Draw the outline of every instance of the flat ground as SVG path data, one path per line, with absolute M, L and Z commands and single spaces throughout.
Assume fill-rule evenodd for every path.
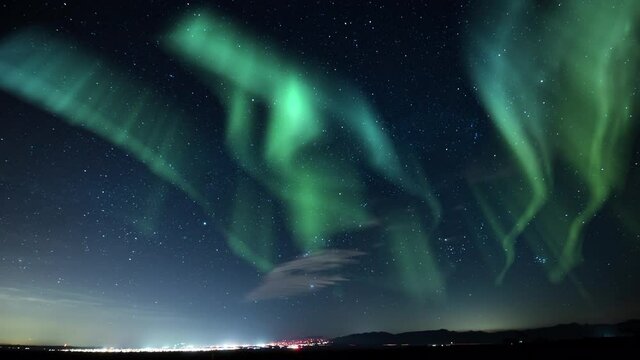
M 100 359 L 118 360 L 123 359 L 281 359 L 367 359 L 378 358 L 401 359 L 445 359 L 456 358 L 479 359 L 487 358 L 492 360 L 504 358 L 513 359 L 533 359 L 556 358 L 561 355 L 576 358 L 640 358 L 640 338 L 612 338 L 606 339 L 568 341 L 548 343 L 508 345 L 463 345 L 439 347 L 405 347 L 361 349 L 357 348 L 329 348 L 294 350 L 248 350 L 190 353 L 144 353 L 112 354 L 50 352 L 33 350 L 27 351 L 4 350 L 0 352 L 0 358 L 5 359 Z

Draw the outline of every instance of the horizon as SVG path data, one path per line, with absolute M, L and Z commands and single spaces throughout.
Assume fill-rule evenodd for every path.
M 263 343 L 313 334 L 327 338 L 380 331 L 394 334 L 429 329 L 494 332 L 574 323 L 612 324 L 640 318 L 640 152 L 638 76 L 640 72 L 640 1 L 616 0 L 614 5 L 587 1 L 404 2 L 372 1 L 357 3 L 234 0 L 82 2 L 80 0 L 0 2 L 0 329 L 0 343 L 144 346 Z
M 125 349 L 135 351 L 139 350 L 146 351 L 158 351 L 162 349 L 170 351 L 179 351 L 183 350 L 196 351 L 205 351 L 204 348 L 214 348 L 217 350 L 232 350 L 241 348 L 275 346 L 286 347 L 285 345 L 277 345 L 286 342 L 293 342 L 311 339 L 326 340 L 331 341 L 335 339 L 354 336 L 383 333 L 396 336 L 409 333 L 432 332 L 444 331 L 456 333 L 475 332 L 491 333 L 528 331 L 535 330 L 574 325 L 583 326 L 610 326 L 633 322 L 640 322 L 640 319 L 629 319 L 622 321 L 618 321 L 610 323 L 594 323 L 576 322 L 551 324 L 526 328 L 496 329 L 491 330 L 463 329 L 455 330 L 442 328 L 438 329 L 406 330 L 407 331 L 393 333 L 382 330 L 375 330 L 341 335 L 332 337 L 318 336 L 302 336 L 284 339 L 250 342 L 240 342 L 228 341 L 220 343 L 206 343 L 199 344 L 186 341 L 177 343 L 160 345 L 156 344 L 148 344 L 144 346 L 136 347 L 125 347 L 121 345 L 90 344 L 63 344 L 43 343 L 39 344 L 33 343 L 0 343 L 0 347 L 5 346 L 23 346 L 77 348 L 82 349 L 96 349 L 104 351 L 108 349 L 120 350 Z

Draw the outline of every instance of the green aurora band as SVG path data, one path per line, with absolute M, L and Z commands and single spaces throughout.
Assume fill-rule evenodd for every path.
M 219 77 L 231 82 L 224 85 L 231 91 L 214 87 L 228 107 L 227 144 L 235 159 L 248 173 L 285 204 L 294 238 L 301 250 L 308 252 L 326 247 L 330 237 L 338 233 L 362 229 L 376 220 L 364 206 L 366 190 L 361 172 L 364 164 L 426 206 L 423 220 L 429 219 L 431 231 L 437 225 L 441 210 L 419 166 L 412 166 L 413 173 L 404 169 L 397 152 L 379 124 L 379 119 L 364 98 L 338 81 L 329 82 L 309 71 L 288 62 L 272 52 L 273 47 L 256 41 L 221 17 L 209 12 L 202 11 L 187 15 L 167 34 L 169 51 L 178 54 L 189 65 L 196 65 L 206 75 Z M 236 253 L 254 263 L 263 263 L 270 256 L 259 237 L 243 237 L 233 236 L 231 248 L 244 249 Z M 235 223 L 252 220 L 243 216 L 233 218 Z M 426 232 L 417 243 L 429 241 Z M 431 258 L 426 258 L 433 269 L 438 268 Z M 422 257 L 407 249 L 408 256 Z M 423 270 L 414 268 L 417 278 Z M 266 112 L 266 121 L 258 117 Z M 396 235 L 391 241 L 401 242 Z
M 441 214 L 440 206 L 421 168 L 409 160 L 402 160 L 382 126 L 377 114 L 359 93 L 338 80 L 329 81 L 285 60 L 268 46 L 209 12 L 186 15 L 165 37 L 167 50 L 178 55 L 190 66 L 194 65 L 204 73 L 201 78 L 227 108 L 226 143 L 231 156 L 246 174 L 238 176 L 235 189 L 212 193 L 206 184 L 219 174 L 198 162 L 203 154 L 215 154 L 186 113 L 154 89 L 88 51 L 39 29 L 17 31 L 0 41 L 0 87 L 26 101 L 59 117 L 67 123 L 87 130 L 122 149 L 143 163 L 158 177 L 182 190 L 207 213 L 227 236 L 229 249 L 263 273 L 276 265 L 275 227 L 283 226 L 289 229 L 298 251 L 306 253 L 330 247 L 334 237 L 359 231 L 364 238 L 368 228 L 384 229 L 392 256 L 398 257 L 396 275 L 404 277 L 404 290 L 410 295 L 426 298 L 442 295 L 443 282 L 436 259 L 430 249 L 430 235 L 438 224 Z M 381 205 L 385 201 L 371 201 L 366 179 L 372 176 L 371 172 L 398 189 L 409 206 L 394 209 Z M 153 228 L 165 187 L 160 185 L 149 195 L 147 225 Z M 226 86 L 217 86 L 222 79 Z
M 68 123 L 90 131 L 124 150 L 146 165 L 150 171 L 166 181 L 176 186 L 205 209 L 210 209 L 209 203 L 203 193 L 202 179 L 193 175 L 203 173 L 192 160 L 196 149 L 201 149 L 205 142 L 185 119 L 183 112 L 164 98 L 154 89 L 140 82 L 136 82 L 109 63 L 69 43 L 38 29 L 30 29 L 14 33 L 0 43 L 0 87 L 41 108 L 59 116 Z
M 636 91 L 638 79 L 640 2 L 630 0 L 612 2 L 574 1 L 557 4 L 540 5 L 533 1 L 505 2 L 492 17 L 498 20 L 478 24 L 470 43 L 470 67 L 483 103 L 502 138 L 513 155 L 518 174 L 506 179 L 498 179 L 483 185 L 473 185 L 478 200 L 494 229 L 506 256 L 506 262 L 497 279 L 499 284 L 514 261 L 516 239 L 525 235 L 533 250 L 550 254 L 555 261 L 547 267 L 550 280 L 560 282 L 581 260 L 582 232 L 589 221 L 602 207 L 614 191 L 621 189 L 626 175 L 636 122 L 632 115 L 637 102 Z M 525 228 L 533 229 L 523 235 Z
M 395 271 L 387 281 L 416 299 L 443 299 L 446 280 L 432 246 L 433 233 L 440 222 L 441 208 L 422 168 L 395 148 L 379 117 L 364 96 L 341 81 L 314 73 L 310 66 L 300 67 L 274 51 L 275 47 L 248 34 L 214 13 L 202 11 L 183 16 L 161 39 L 166 50 L 202 73 L 200 79 L 227 109 L 225 141 L 230 157 L 240 168 L 231 189 L 211 189 L 206 185 L 222 174 L 203 165 L 202 157 L 217 153 L 191 120 L 191 115 L 151 87 L 84 49 L 37 29 L 14 32 L 0 42 L 0 87 L 24 100 L 59 117 L 67 123 L 88 130 L 136 158 L 161 179 L 181 189 L 210 216 L 226 236 L 231 251 L 262 272 L 269 272 L 280 260 L 276 257 L 281 227 L 286 228 L 299 252 L 306 253 L 330 247 L 342 233 L 367 238 L 371 227 L 384 242 L 383 251 L 394 260 Z M 483 103 L 513 159 L 515 175 L 471 184 L 480 208 L 499 239 L 507 259 L 497 278 L 500 283 L 515 259 L 517 238 L 525 240 L 534 252 L 555 260 L 544 265 L 552 281 L 562 281 L 580 261 L 582 234 L 585 226 L 615 191 L 623 186 L 635 124 L 633 115 L 638 71 L 638 18 L 640 6 L 633 1 L 620 1 L 615 8 L 598 2 L 564 4 L 560 7 L 539 7 L 522 0 L 503 7 L 497 21 L 480 24 L 469 49 L 471 72 Z M 374 175 L 398 190 L 391 202 L 366 184 Z M 148 211 L 156 218 L 165 187 L 159 184 L 150 196 Z

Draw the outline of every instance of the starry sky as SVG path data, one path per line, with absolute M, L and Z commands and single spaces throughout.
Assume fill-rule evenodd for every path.
M 640 317 L 640 224 L 639 220 L 640 146 L 637 120 L 640 55 L 640 5 L 634 1 L 359 1 L 102 1 L 67 1 L 2 1 L 0 7 L 0 343 L 141 346 L 188 344 L 254 343 L 308 336 L 330 337 L 368 331 L 396 332 L 444 328 L 487 330 L 534 327 L 565 322 L 612 322 Z

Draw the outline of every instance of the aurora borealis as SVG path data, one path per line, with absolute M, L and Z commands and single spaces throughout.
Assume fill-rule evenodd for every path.
M 287 210 L 286 220 L 301 251 L 307 252 L 326 248 L 326 239 L 339 232 L 356 231 L 372 221 L 372 217 L 362 205 L 365 201 L 362 177 L 358 175 L 358 168 L 365 166 L 383 176 L 393 184 L 404 188 L 409 194 L 434 204 L 428 186 L 413 181 L 410 173 L 401 169 L 399 156 L 385 132 L 376 122 L 376 116 L 360 94 L 344 91 L 351 101 L 337 99 L 343 94 L 333 94 L 327 89 L 339 87 L 339 83 L 331 85 L 313 82 L 313 76 L 303 76 L 303 71 L 272 54 L 261 53 L 259 44 L 233 27 L 220 24 L 216 16 L 202 12 L 197 16 L 189 15 L 169 36 L 169 49 L 209 72 L 230 80 L 233 86 L 229 94 L 219 94 L 228 102 L 227 141 L 231 154 L 246 171 L 284 204 Z M 269 250 L 254 234 L 242 238 L 232 232 L 231 248 L 239 255 L 267 270 Z M 254 118 L 256 97 L 266 103 L 266 122 L 262 133 L 257 123 L 265 120 Z M 351 146 L 345 147 L 324 133 L 338 128 L 346 130 Z M 247 218 L 243 211 L 233 219 L 234 224 L 254 221 L 254 216 Z M 343 157 L 346 152 L 356 153 L 349 158 Z M 252 228 L 254 224 L 243 224 L 243 229 Z M 256 202 L 252 199 L 240 199 L 245 202 Z M 326 147 L 332 147 L 331 153 L 327 153 Z M 264 144 L 256 149 L 258 143 Z
M 105 5 L 73 2 L 4 5 L 6 20 L 0 33 L 0 167 L 0 317 L 9 319 L 0 326 L 0 342 L 157 346 L 169 343 L 260 341 L 311 335 L 335 336 L 364 331 L 520 328 L 574 321 L 607 322 L 640 316 L 638 190 L 640 176 L 637 116 L 639 68 L 640 6 L 634 1 L 521 1 L 478 3 L 368 3 L 364 5 L 245 2 L 124 3 L 116 10 Z
M 497 225 L 506 255 L 506 266 L 499 279 L 514 261 L 514 242 L 532 222 L 541 224 L 538 228 L 539 235 L 532 239 L 534 248 L 540 244 L 555 262 L 549 265 L 550 279 L 560 281 L 580 262 L 582 234 L 586 225 L 599 211 L 614 190 L 623 184 L 629 165 L 629 157 L 636 125 L 633 117 L 638 69 L 639 51 L 635 25 L 640 14 L 640 6 L 632 1 L 623 1 L 615 6 L 608 4 L 570 2 L 563 6 L 535 9 L 540 15 L 531 16 L 531 3 L 517 2 L 505 5 L 510 11 L 500 16 L 494 32 L 482 28 L 472 63 L 472 70 L 484 102 L 496 127 L 512 151 L 527 186 L 521 191 L 521 178 L 503 185 L 506 193 L 529 193 L 512 197 L 509 202 L 514 215 L 506 230 Z M 517 29 L 534 32 L 541 39 L 536 43 L 526 40 L 527 33 L 519 33 Z M 563 162 L 568 169 L 554 170 L 555 161 Z M 556 212 L 565 213 L 565 220 L 558 222 Z M 557 184 L 556 176 L 565 178 L 566 184 Z M 563 199 L 561 193 L 576 194 L 570 199 Z

